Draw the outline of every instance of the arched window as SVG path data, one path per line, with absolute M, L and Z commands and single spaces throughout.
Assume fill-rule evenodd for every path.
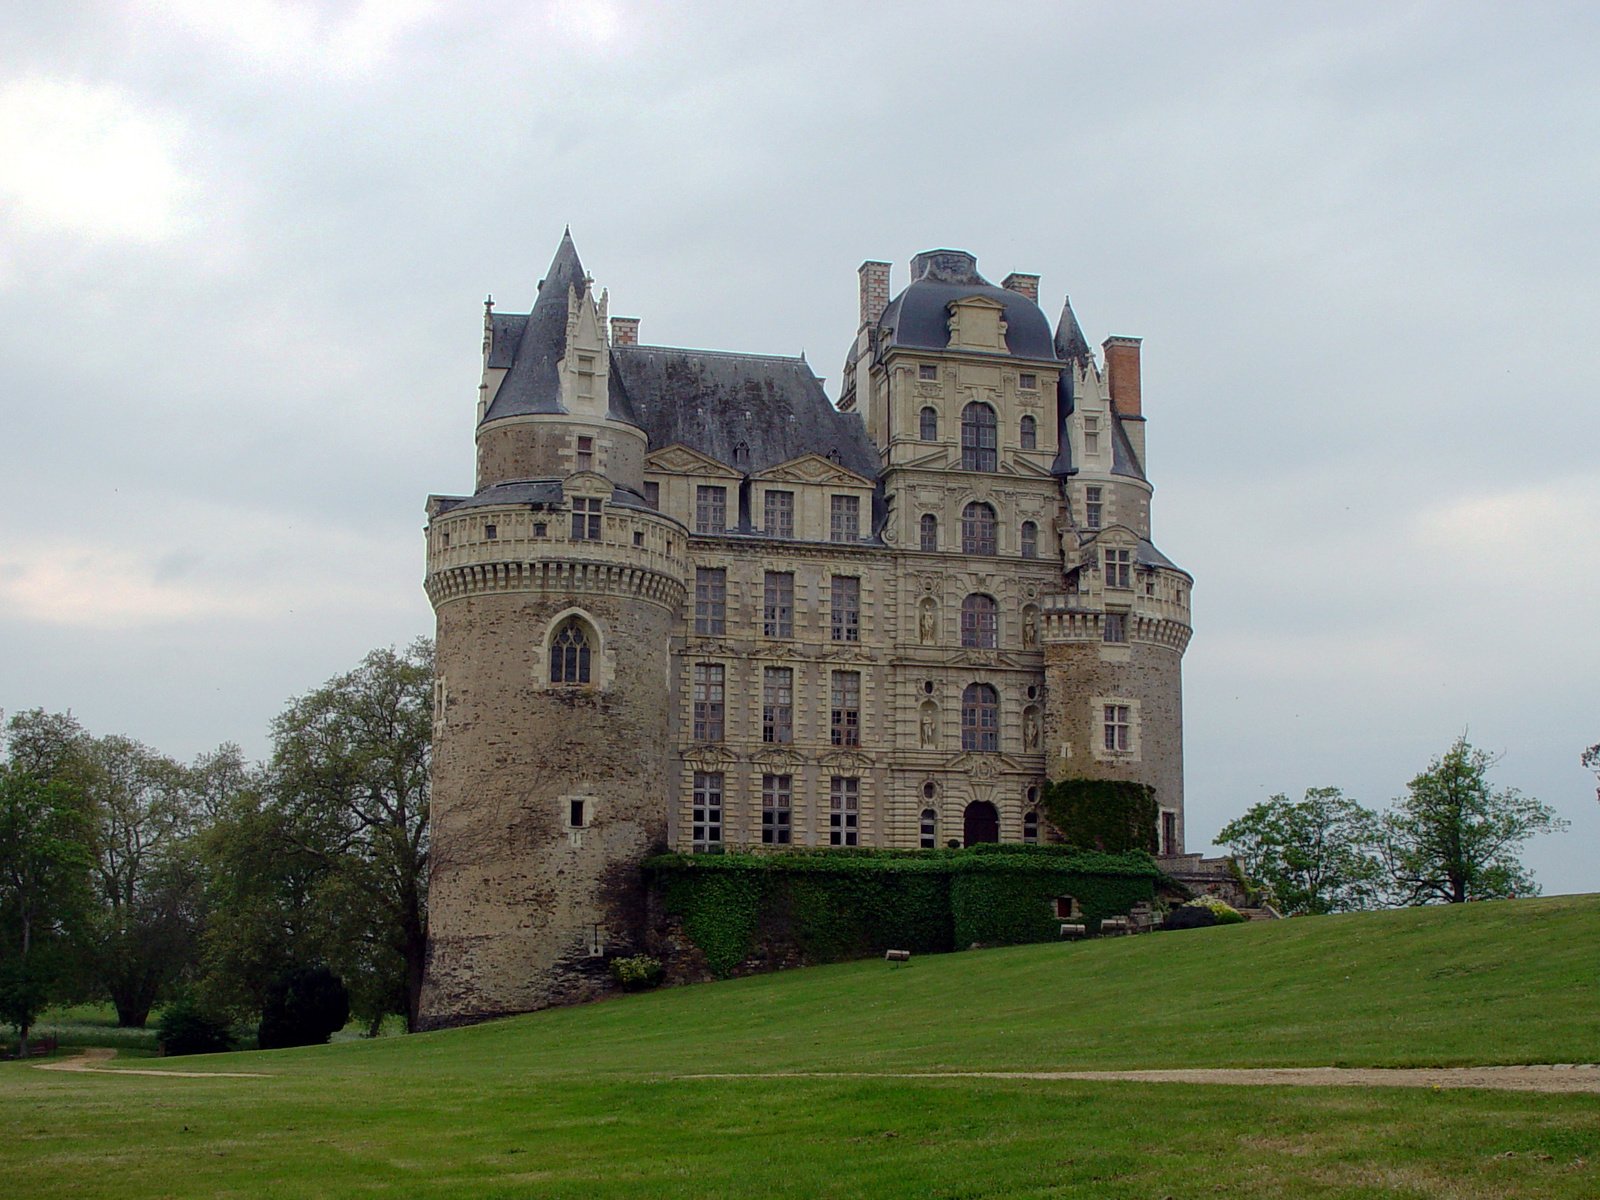
M 938 415 L 936 409 L 930 406 L 921 408 L 919 419 L 919 438 L 924 441 L 935 441 L 938 437 Z
M 962 551 L 967 554 L 996 554 L 996 511 L 991 505 L 981 502 L 973 502 L 965 506 L 962 516 Z
M 966 647 L 992 649 L 997 647 L 998 622 L 996 601 L 992 597 L 981 594 L 972 594 L 963 599 L 960 612 L 961 646 Z
M 1037 441 L 1036 432 L 1037 427 L 1035 418 L 1030 415 L 1026 415 L 1021 418 L 1020 425 L 1020 448 L 1026 450 L 1035 450 Z
M 971 684 L 963 691 L 961 725 L 963 751 L 998 752 L 999 704 L 997 690 L 987 684 Z
M 919 829 L 920 845 L 921 849 L 931 849 L 936 847 L 937 837 L 937 814 L 935 809 L 928 808 L 921 811 Z
M 550 664 L 550 682 L 560 684 L 588 684 L 591 680 L 591 641 L 583 622 L 578 617 L 570 617 L 564 622 L 551 641 Z
M 937 517 L 932 514 L 924 514 L 920 519 L 919 527 L 920 531 L 920 549 L 925 552 L 933 552 L 938 550 L 938 524 Z
M 1021 527 L 1020 536 L 1020 548 L 1022 557 L 1030 559 L 1036 558 L 1038 553 L 1037 542 L 1037 524 L 1032 521 L 1024 521 Z
M 1030 810 L 1023 815 L 1023 842 L 1028 843 L 1039 843 L 1039 815 L 1036 811 Z
M 962 414 L 962 469 L 972 471 L 995 471 L 997 467 L 997 419 L 993 408 L 986 404 L 975 402 L 964 407 Z

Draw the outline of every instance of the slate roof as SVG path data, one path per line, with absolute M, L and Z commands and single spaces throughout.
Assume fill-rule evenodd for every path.
M 912 262 L 912 282 L 888 304 L 878 322 L 886 337 L 883 344 L 942 351 L 949 344 L 948 306 L 953 300 L 975 295 L 989 297 L 1003 305 L 1007 346 L 1011 354 L 1031 359 L 1056 360 L 1049 324 L 1035 302 L 1016 292 L 994 286 L 976 271 L 976 258 L 962 250 L 934 250 L 915 255 Z
M 1128 438 L 1123 425 L 1123 418 L 1113 412 L 1111 420 L 1112 448 L 1112 474 L 1143 480 L 1147 479 L 1143 468 Z

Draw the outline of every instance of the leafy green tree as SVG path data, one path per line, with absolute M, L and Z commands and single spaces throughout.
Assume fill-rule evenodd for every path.
M 1600 743 L 1590 747 L 1583 752 L 1581 759 L 1583 765 L 1595 772 L 1597 779 L 1600 779 Z M 1600 787 L 1597 787 L 1597 799 L 1600 799 Z
M 1561 831 L 1568 826 L 1551 807 L 1512 788 L 1493 790 L 1486 777 L 1498 758 L 1470 745 L 1464 735 L 1408 785 L 1408 792 L 1383 819 L 1384 851 L 1391 886 L 1403 903 L 1450 903 L 1538 894 L 1539 888 L 1519 859 L 1520 847 L 1535 834 Z
M 1373 907 L 1378 901 L 1384 866 L 1379 855 L 1380 831 L 1378 816 L 1333 788 L 1311 788 L 1299 802 L 1279 793 L 1256 805 L 1218 832 L 1217 841 L 1227 846 L 1250 879 L 1268 888 L 1281 912 L 1294 915 L 1315 915 Z

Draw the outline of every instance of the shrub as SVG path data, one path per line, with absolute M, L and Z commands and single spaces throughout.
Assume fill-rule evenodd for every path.
M 1225 901 L 1210 895 L 1204 895 L 1187 902 L 1183 907 L 1208 911 L 1214 918 L 1213 923 L 1219 925 L 1242 923 L 1246 918 Z
M 341 979 L 325 966 L 291 968 L 267 987 L 258 1034 L 258 1043 L 261 1050 L 326 1043 L 333 1032 L 343 1028 L 349 1018 L 349 995 Z
M 163 1054 L 173 1056 L 225 1052 L 232 1048 L 233 1040 L 228 1022 L 210 1015 L 191 997 L 183 996 L 165 1008 L 159 1018 L 157 1037 Z
M 613 959 L 608 966 L 609 973 L 626 991 L 633 992 L 653 988 L 661 982 L 664 971 L 662 963 L 654 957 L 642 954 L 633 956 Z
M 1171 910 L 1162 923 L 1163 930 L 1172 931 L 1211 927 L 1218 923 L 1215 914 L 1206 906 L 1186 903 Z

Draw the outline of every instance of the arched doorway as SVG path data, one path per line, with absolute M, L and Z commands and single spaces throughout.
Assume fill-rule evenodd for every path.
M 997 808 L 987 801 L 976 801 L 966 806 L 964 813 L 964 845 L 969 846 L 981 843 L 997 843 L 999 839 L 999 818 Z

